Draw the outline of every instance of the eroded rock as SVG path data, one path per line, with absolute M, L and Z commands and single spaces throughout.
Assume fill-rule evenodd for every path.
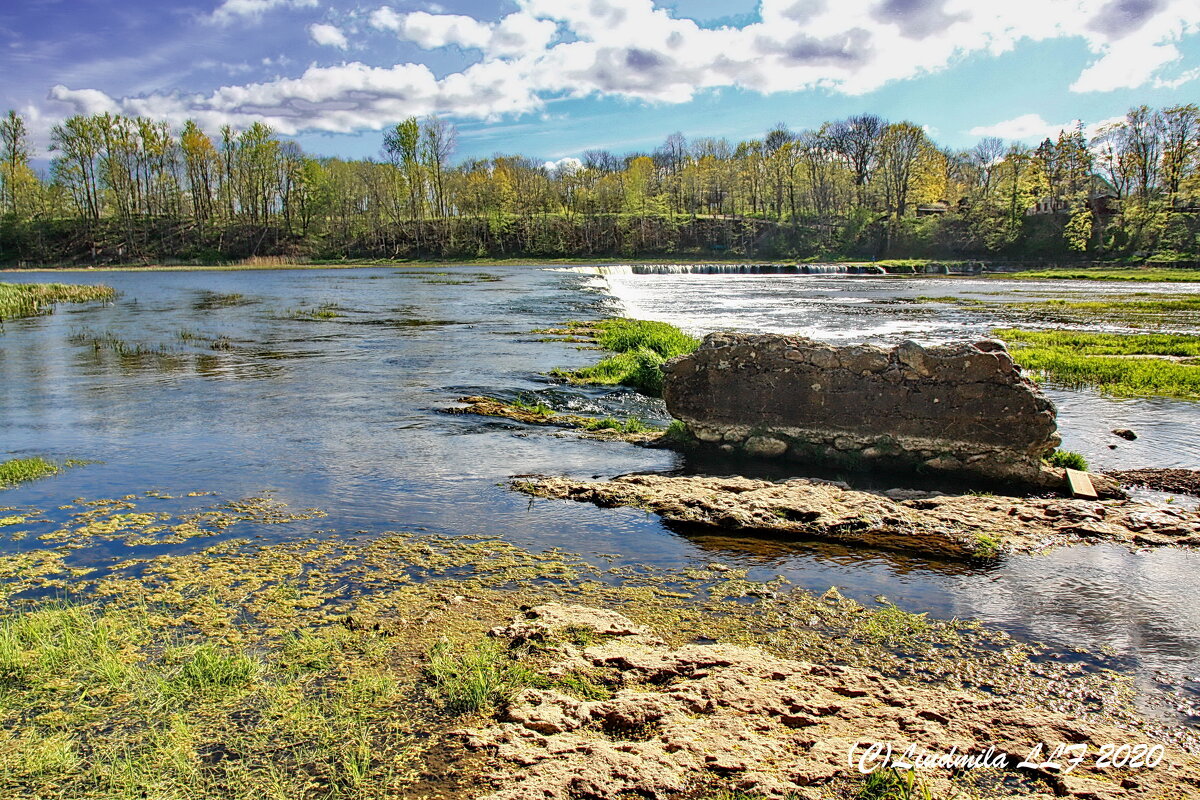
M 504 721 L 460 733 L 467 746 L 486 755 L 493 768 L 494 791 L 484 800 L 579 800 L 583 798 L 713 796 L 704 788 L 718 785 L 760 798 L 824 798 L 851 795 L 864 778 L 851 755 L 873 742 L 915 747 L 923 753 L 982 753 L 990 748 L 1004 760 L 996 769 L 1019 797 L 1134 798 L 1184 797 L 1200 791 L 1200 772 L 1195 757 L 1169 746 L 1163 764 L 1156 769 L 1124 770 L 1096 769 L 1094 756 L 1101 746 L 1135 740 L 1129 731 L 988 695 L 897 682 L 869 670 L 783 659 L 752 648 L 720 644 L 674 648 L 631 635 L 580 648 L 566 645 L 560 650 L 565 664 L 584 663 L 596 678 L 619 688 L 610 699 L 584 701 L 551 689 L 528 690 L 515 698 Z M 1066 776 L 1055 770 L 1017 770 L 1017 765 L 1039 743 L 1085 744 L 1092 756 Z M 588 625 L 588 613 L 581 607 L 546 605 L 513 622 L 525 626 L 543 613 L 555 615 L 555 625 Z M 933 797 L 960 796 L 948 769 L 925 766 L 918 773 Z M 829 791 L 839 785 L 850 793 Z
M 698 351 L 665 363 L 665 401 L 671 414 L 684 422 L 698 442 L 713 443 L 760 459 L 781 457 L 842 467 L 964 473 L 990 480 L 1037 486 L 1058 486 L 1059 477 L 1045 469 L 1041 459 L 1059 444 L 1054 406 L 1033 383 L 1024 378 L 1001 342 L 992 341 L 927 348 L 910 341 L 889 350 L 868 345 L 837 347 L 794 336 L 720 333 L 707 336 Z
M 844 484 L 800 478 L 777 482 L 739 477 L 695 477 L 646 474 L 622 476 L 608 481 L 581 481 L 556 477 L 525 478 L 513 483 L 515 489 L 537 496 L 590 502 L 602 507 L 629 506 L 647 509 L 670 521 L 751 533 L 778 534 L 893 550 L 918 552 L 943 558 L 990 558 L 1005 552 L 1033 552 L 1084 540 L 1107 540 L 1133 545 L 1200 545 L 1200 512 L 1183 508 L 1166 508 L 1128 501 L 1030 498 L 968 494 L 964 495 L 906 492 L 878 493 L 852 490 Z

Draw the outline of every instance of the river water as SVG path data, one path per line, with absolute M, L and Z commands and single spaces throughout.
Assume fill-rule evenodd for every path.
M 600 478 L 633 471 L 713 469 L 668 452 L 574 438 L 498 420 L 438 413 L 462 394 L 535 397 L 559 409 L 665 421 L 662 405 L 626 390 L 559 386 L 543 376 L 548 369 L 590 364 L 598 354 L 531 332 L 551 324 L 618 313 L 668 321 L 697 332 L 724 329 L 795 332 L 832 341 L 916 339 L 927 342 L 979 335 L 1008 320 L 995 301 L 1129 290 L 1121 285 L 1033 284 L 966 278 L 669 274 L 636 275 L 631 269 L 468 268 L 432 272 L 404 269 L 72 273 L 67 282 L 106 283 L 121 292 L 115 303 L 61 307 L 53 315 L 9 322 L 0 336 L 0 459 L 29 455 L 102 461 L 3 492 L 0 504 L 53 509 L 75 497 L 98 498 L 145 492 L 213 491 L 228 499 L 268 492 L 296 507 L 321 507 L 329 517 L 301 525 L 263 527 L 262 536 L 402 530 L 499 537 L 536 550 L 558 547 L 609 563 L 676 567 L 720 561 L 749 568 L 753 577 L 783 576 L 817 592 L 833 586 L 865 603 L 882 594 L 904 608 L 941 617 L 976 617 L 1024 638 L 1095 653 L 1102 663 L 1133 672 L 1147 685 L 1162 677 L 1195 699 L 1200 671 L 1200 608 L 1194 601 L 1200 553 L 1165 550 L 1133 553 L 1108 545 L 1072 547 L 1041 557 L 1015 557 L 987 569 L 832 546 L 677 533 L 642 511 L 529 499 L 503 488 L 512 474 L 549 473 Z M 1101 467 L 1172 466 L 1200 468 L 1196 405 L 1177 401 L 1110 400 L 1089 392 L 1053 390 L 1066 445 Z M 95 564 L 129 552 L 123 543 L 76 550 L 71 560 Z M 984 305 L 905 302 L 917 297 L 974 297 Z M 9 281 L 65 280 L 61 274 L 23 273 L 3 276 Z M 1139 432 L 1136 443 L 1116 439 L 1108 431 L 1120 425 Z M 332 302 L 340 316 L 324 319 L 307 313 Z

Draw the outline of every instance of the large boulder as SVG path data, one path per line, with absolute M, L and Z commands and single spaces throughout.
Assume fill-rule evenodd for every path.
M 858 469 L 914 470 L 972 475 L 991 480 L 1039 486 L 1059 484 L 1062 475 L 1046 470 L 1041 459 L 1058 447 L 1055 407 L 1032 382 L 1023 377 L 1002 343 L 992 340 L 927 348 L 910 341 L 890 349 L 869 345 L 835 346 L 795 336 L 711 333 L 697 351 L 664 364 L 666 407 L 700 443 L 720 450 L 760 458 L 784 458 Z

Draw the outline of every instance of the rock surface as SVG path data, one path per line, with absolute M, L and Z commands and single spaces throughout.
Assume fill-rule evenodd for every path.
M 1157 769 L 1096 769 L 1094 760 L 1102 745 L 1144 741 L 1135 733 L 990 696 L 900 683 L 867 670 L 781 659 L 757 649 L 718 644 L 672 648 L 628 622 L 614 625 L 610 615 L 601 623 L 612 633 L 585 647 L 560 642 L 550 674 L 588 673 L 593 680 L 615 688 L 607 699 L 585 700 L 555 689 L 528 689 L 513 699 L 501 722 L 458 733 L 470 748 L 488 755 L 497 789 L 484 800 L 597 800 L 620 797 L 661 798 L 718 796 L 715 787 L 756 797 L 810 799 L 853 795 L 864 779 L 850 753 L 862 754 L 873 741 L 930 754 L 994 752 L 1006 764 L 993 770 L 990 790 L 962 792 L 962 781 L 974 778 L 970 770 L 952 787 L 950 770 L 931 766 L 917 772 L 933 796 L 1122 799 L 1195 796 L 1200 790 L 1200 774 L 1195 757 L 1168 746 Z M 595 610 L 577 606 L 538 605 L 494 635 L 506 637 L 540 628 L 543 641 L 553 642 L 562 628 L 591 626 Z M 1089 757 L 1067 775 L 1051 769 L 1016 770 L 1037 743 L 1086 745 Z
M 514 488 L 535 496 L 590 502 L 602 507 L 629 506 L 647 509 L 670 521 L 736 531 L 831 541 L 883 549 L 918 552 L 943 558 L 991 558 L 1003 552 L 1033 552 L 1080 541 L 1105 540 L 1134 545 L 1200 545 L 1200 511 L 1130 502 L 902 492 L 880 494 L 849 489 L 847 485 L 801 478 L 777 482 L 739 477 L 684 477 L 646 474 L 622 476 L 609 481 L 581 481 L 556 477 L 524 478 L 513 483 Z
M 1157 469 L 1147 468 L 1143 469 L 1119 471 L 1107 473 L 1108 477 L 1123 484 L 1139 486 L 1158 491 L 1200 496 L 1200 471 L 1185 469 Z
M 965 473 L 996 481 L 1039 486 L 1049 486 L 1055 478 L 1044 470 L 1041 459 L 1059 444 L 1054 406 L 1020 371 L 1001 342 L 991 341 L 926 348 L 908 341 L 890 350 L 868 345 L 838 347 L 794 336 L 711 333 L 697 351 L 665 363 L 665 399 L 670 414 L 683 421 L 697 440 L 713 448 L 760 458 L 787 458 L 851 468 Z

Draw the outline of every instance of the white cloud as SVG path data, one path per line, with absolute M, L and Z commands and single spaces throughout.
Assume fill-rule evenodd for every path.
M 222 24 L 228 24 L 241 19 L 261 17 L 265 13 L 278 7 L 314 7 L 318 6 L 318 0 L 223 0 L 220 6 L 212 13 L 210 20 Z
M 311 24 L 308 29 L 311 38 L 317 45 L 330 46 L 344 50 L 348 48 L 349 44 L 344 34 L 338 27 L 328 24 Z
M 575 157 L 565 157 L 554 161 L 547 161 L 542 165 L 547 171 L 554 172 L 560 172 L 566 174 L 570 174 L 575 172 L 582 168 L 583 162 L 579 159 Z
M 413 114 L 434 113 L 481 118 L 540 110 L 552 98 L 606 95 L 653 102 L 680 103 L 707 89 L 729 87 L 766 94 L 815 88 L 852 95 L 946 68 L 971 53 L 1005 53 L 1021 42 L 1072 39 L 1084 42 L 1096 58 L 1073 82 L 1074 91 L 1100 91 L 1156 84 L 1164 68 L 1180 59 L 1179 39 L 1200 33 L 1200 4 L 1193 0 L 1010 0 L 1000 3 L 947 0 L 760 0 L 761 21 L 738 28 L 707 29 L 656 6 L 652 0 L 516 0 L 517 11 L 490 22 L 455 14 L 397 11 L 385 5 L 370 12 L 369 25 L 423 48 L 458 46 L 477 58 L 471 66 L 439 78 L 423 65 L 309 67 L 299 76 L 240 86 L 227 86 L 206 95 L 153 94 L 106 101 L 122 109 L 180 119 L 192 116 L 239 125 L 260 118 L 284 131 L 377 129 Z M 975 129 L 983 134 L 1026 139 L 1058 128 L 1035 115 Z M 317 0 L 226 0 L 216 14 L 254 16 L 274 7 L 309 5 Z M 54 97 L 81 109 L 106 100 L 63 88 Z
M 972 128 L 968 133 L 973 136 L 993 136 L 1008 140 L 1037 143 L 1047 138 L 1056 139 L 1061 131 L 1074 131 L 1082 122 L 1078 119 L 1056 124 L 1046 122 L 1039 114 L 1031 113 L 991 125 Z M 1101 129 L 1113 123 L 1123 121 L 1125 117 L 1114 117 L 1091 123 L 1083 123 L 1084 135 L 1090 139 L 1096 135 Z

